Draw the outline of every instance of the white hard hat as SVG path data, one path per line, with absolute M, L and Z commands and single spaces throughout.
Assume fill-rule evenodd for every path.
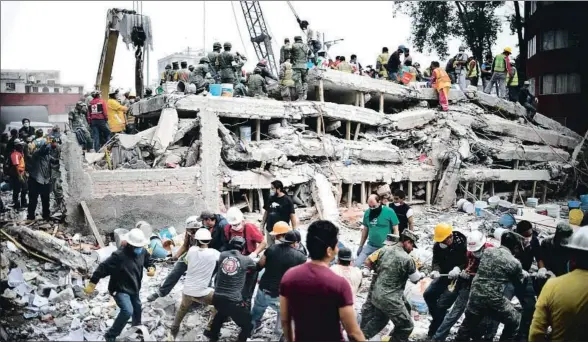
M 226 218 L 228 222 L 228 223 L 232 225 L 236 225 L 242 222 L 244 218 L 242 213 L 240 209 L 236 207 L 232 207 L 227 211 Z
M 465 46 L 461 45 L 459 48 L 459 51 L 465 51 Z
M 203 225 L 202 224 L 198 216 L 191 216 L 186 219 L 185 226 L 186 229 L 193 229 L 202 228 Z
M 209 230 L 204 228 L 201 228 L 196 231 L 194 238 L 199 241 L 207 241 L 212 240 L 211 234 Z
M 483 247 L 486 242 L 486 237 L 481 231 L 477 230 L 471 232 L 468 237 L 467 240 L 467 250 L 471 252 L 475 252 L 480 250 Z
M 135 228 L 137 228 L 141 230 L 145 236 L 151 236 L 153 231 L 152 227 L 148 222 L 144 221 L 138 221 L 135 226 Z
M 129 245 L 136 247 L 143 247 L 149 243 L 149 242 L 142 230 L 138 228 L 133 228 L 129 233 L 125 234 L 123 240 L 126 240 Z
M 569 240 L 569 241 L 565 246 L 565 247 L 578 250 L 584 251 L 588 251 L 588 227 L 581 227 L 575 232 L 573 234 Z
M 495 229 L 493 234 L 495 239 L 497 239 L 499 242 L 501 239 L 502 234 L 506 232 L 507 230 L 503 228 L 499 228 Z

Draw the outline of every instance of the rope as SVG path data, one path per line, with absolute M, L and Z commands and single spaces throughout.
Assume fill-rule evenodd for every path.
M 240 40 L 244 50 L 243 50 L 245 55 L 247 55 L 247 50 L 241 33 L 240 28 L 235 9 L 234 1 L 231 1 L 232 9 L 234 17 L 234 18 L 237 28 Z

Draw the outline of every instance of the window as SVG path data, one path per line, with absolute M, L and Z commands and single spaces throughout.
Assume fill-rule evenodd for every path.
M 547 31 L 542 33 L 542 51 L 554 50 L 555 46 L 555 31 Z
M 540 94 L 544 95 L 553 94 L 572 94 L 581 92 L 581 82 L 580 75 L 576 73 L 572 73 L 570 74 L 544 75 L 542 78 L 542 82 Z
M 530 15 L 532 15 L 537 9 L 537 1 L 530 1 L 529 14 Z
M 72 89 L 68 87 L 64 89 L 64 93 L 69 93 L 73 90 Z
M 574 73 L 567 75 L 567 93 L 580 93 L 581 91 L 581 81 L 580 74 Z
M 38 93 L 39 92 L 38 87 L 32 87 L 32 92 L 34 93 Z
M 536 53 L 536 40 L 537 36 L 534 36 L 527 42 L 528 46 L 528 57 L 526 58 L 529 58 L 535 55 Z
M 55 80 L 49 79 L 48 78 L 47 83 L 48 85 L 53 86 L 55 85 Z
M 15 83 L 9 82 L 6 83 L 6 89 L 4 90 L 11 91 L 15 91 L 16 89 Z
M 540 94 L 542 95 L 553 94 L 555 91 L 555 84 L 554 75 L 544 75 L 541 80 L 541 85 Z
M 535 78 L 530 78 L 529 81 L 529 92 L 533 95 L 535 96 L 535 89 L 536 83 Z
M 576 32 L 570 32 L 566 30 L 558 30 L 554 31 L 547 31 L 542 34 L 542 51 L 574 47 L 578 47 L 580 39 L 579 38 L 579 34 Z
M 42 92 L 45 93 L 49 93 L 49 88 L 47 87 L 43 87 Z

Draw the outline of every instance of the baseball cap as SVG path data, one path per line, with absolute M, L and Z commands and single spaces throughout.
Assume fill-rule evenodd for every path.
M 352 253 L 350 249 L 346 247 L 342 247 L 344 248 L 340 248 L 338 252 L 338 259 L 340 260 L 347 261 L 351 261 L 352 259 Z
M 401 236 L 403 241 L 407 239 L 412 241 L 414 245 L 414 248 L 418 248 L 416 244 L 417 240 L 418 242 L 418 237 L 411 231 L 409 229 L 405 229 L 402 233 Z

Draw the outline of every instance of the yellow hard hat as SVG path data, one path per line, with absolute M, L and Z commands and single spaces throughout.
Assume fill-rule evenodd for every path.
M 442 242 L 449 237 L 452 233 L 453 229 L 451 225 L 447 223 L 440 223 L 436 225 L 434 232 L 434 241 L 437 242 Z
M 580 225 L 583 219 L 584 215 L 581 209 L 573 209 L 569 211 L 569 223 L 573 225 Z
M 269 234 L 274 236 L 277 235 L 281 235 L 286 233 L 290 230 L 290 226 L 285 222 L 283 221 L 279 221 L 274 224 L 274 225 L 271 233 Z
M 505 52 L 512 53 L 512 49 L 510 47 L 506 47 L 504 50 Z

